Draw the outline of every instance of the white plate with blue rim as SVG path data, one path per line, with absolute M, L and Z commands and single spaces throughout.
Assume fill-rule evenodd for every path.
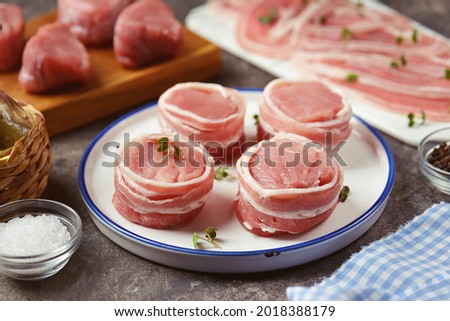
M 176 268 L 203 272 L 234 273 L 258 272 L 281 269 L 303 264 L 323 257 L 341 249 L 357 239 L 371 228 L 383 212 L 393 185 L 395 171 L 393 157 L 388 145 L 378 132 L 359 118 L 353 117 L 351 121 L 353 129 L 351 136 L 338 153 L 344 163 L 344 184 L 350 187 L 349 198 L 343 203 L 339 203 L 336 209 L 328 219 L 308 232 L 302 234 L 271 237 L 259 237 L 245 230 L 234 216 L 232 209 L 232 203 L 237 191 L 237 180 L 216 181 L 208 201 L 199 216 L 191 222 L 181 226 L 165 230 L 148 228 L 128 221 L 117 212 L 112 203 L 114 189 L 113 164 L 115 146 L 124 142 L 125 135 L 132 136 L 148 132 L 161 132 L 157 117 L 157 102 L 141 107 L 118 119 L 103 130 L 91 143 L 83 155 L 79 170 L 79 185 L 81 194 L 94 223 L 105 236 L 123 248 L 145 259 Z M 255 141 L 256 131 L 253 115 L 258 113 L 258 102 L 262 93 L 261 89 L 239 89 L 248 102 L 245 122 L 246 138 Z M 192 238 L 194 232 L 201 235 L 210 225 L 217 228 L 217 241 L 222 249 L 217 249 L 205 242 L 201 242 L 202 249 L 194 248 Z M 234 176 L 235 172 L 232 167 L 229 172 Z

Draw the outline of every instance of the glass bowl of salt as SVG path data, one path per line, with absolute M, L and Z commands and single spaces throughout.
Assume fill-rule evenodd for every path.
M 82 223 L 78 214 L 72 209 L 64 204 L 50 200 L 35 199 L 31 200 L 21 200 L 8 203 L 0 206 L 0 272 L 14 279 L 23 280 L 37 280 L 49 277 L 60 271 L 67 263 L 80 244 L 82 232 Z

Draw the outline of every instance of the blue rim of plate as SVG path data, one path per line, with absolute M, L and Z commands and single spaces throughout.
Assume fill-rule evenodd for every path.
M 80 192 L 84 202 L 90 211 L 109 229 L 132 241 L 140 243 L 164 250 L 168 250 L 185 254 L 189 254 L 211 256 L 244 256 L 263 255 L 268 252 L 277 252 L 281 253 L 306 248 L 331 239 L 343 234 L 348 231 L 361 224 L 373 215 L 387 200 L 393 186 L 395 174 L 395 169 L 393 156 L 388 144 L 379 132 L 366 122 L 357 116 L 353 115 L 360 122 L 375 136 L 384 149 L 388 158 L 389 170 L 387 183 L 382 193 L 375 203 L 365 212 L 353 221 L 342 227 L 330 233 L 314 239 L 296 244 L 282 247 L 259 250 L 245 251 L 212 251 L 197 249 L 191 249 L 172 245 L 160 242 L 141 236 L 126 229 L 113 221 L 97 207 L 88 193 L 84 176 L 87 160 L 98 141 L 113 128 L 121 122 L 138 113 L 148 108 L 154 108 L 157 104 L 157 100 L 137 108 L 122 116 L 103 129 L 91 142 L 84 153 L 81 160 L 78 173 L 78 180 Z M 251 92 L 262 92 L 262 88 L 254 88 L 236 87 L 237 90 Z

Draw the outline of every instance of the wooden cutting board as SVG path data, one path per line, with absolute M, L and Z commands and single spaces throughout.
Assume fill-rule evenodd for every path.
M 94 69 L 94 76 L 87 84 L 58 93 L 48 94 L 31 94 L 24 91 L 18 82 L 18 70 L 13 72 L 0 74 L 0 88 L 15 99 L 28 102 L 44 114 L 49 132 L 54 135 L 74 128 L 113 113 L 143 104 L 154 100 L 165 90 L 176 83 L 190 81 L 200 81 L 205 80 L 220 72 L 221 68 L 221 55 L 218 47 L 184 28 L 185 48 L 178 57 L 155 65 L 140 69 L 128 70 L 121 67 L 115 59 L 112 48 L 88 49 Z M 26 29 L 26 40 L 34 34 L 40 26 L 55 21 L 57 14 L 53 12 L 27 21 Z

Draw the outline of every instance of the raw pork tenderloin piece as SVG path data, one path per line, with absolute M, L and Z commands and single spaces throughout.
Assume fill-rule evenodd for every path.
M 0 32 L 0 72 L 5 71 L 9 71 L 15 68 L 20 62 L 22 54 L 23 46 L 24 23 L 23 14 L 21 8 L 16 5 L 0 3 L 0 22 L 2 26 L 2 30 Z
M 72 34 L 67 26 L 59 23 L 52 23 L 39 28 L 37 34 L 31 38 L 27 43 L 24 50 L 22 66 L 19 75 L 19 82 L 26 91 L 30 92 L 39 93 L 61 88 L 68 85 L 86 83 L 90 78 L 92 74 L 92 67 L 90 58 L 83 44 Z
M 308 82 L 294 80 L 278 79 L 271 82 L 265 87 L 262 99 L 260 105 L 260 110 L 258 130 L 258 140 L 267 139 L 279 132 L 286 132 L 304 136 L 320 144 L 335 145 L 348 138 L 351 132 L 351 127 L 350 122 L 352 115 L 352 111 L 346 99 L 336 90 L 332 89 L 323 83 L 314 81 Z
M 122 10 L 134 1 L 130 0 L 58 0 L 58 21 L 68 25 L 72 33 L 87 46 L 92 47 L 98 47 L 108 45 L 112 43 L 114 31 L 114 27 L 117 19 Z
M 338 196 L 343 184 L 343 171 L 335 159 L 328 159 L 324 149 L 318 149 L 313 141 L 295 134 L 280 133 L 268 141 L 263 141 L 249 148 L 237 162 L 238 193 L 233 204 L 234 213 L 243 227 L 253 233 L 260 236 L 271 236 L 285 233 L 294 234 L 306 232 L 329 217 L 338 203 Z
M 163 132 L 174 135 L 179 134 L 181 140 L 192 140 L 200 143 L 205 146 L 210 154 L 217 160 L 233 164 L 233 159 L 239 157 L 241 153 L 241 148 L 244 142 L 244 119 L 246 107 L 246 102 L 242 95 L 235 89 L 227 88 L 217 84 L 190 82 L 175 85 L 162 94 L 158 103 L 158 118 Z
M 172 9 L 163 2 L 159 0 L 142 0 L 131 5 L 124 10 L 120 15 L 115 26 L 114 41 L 114 49 L 117 60 L 123 67 L 130 68 L 138 68 L 158 62 L 162 60 L 175 57 L 183 47 L 184 41 L 181 23 L 175 18 Z
M 122 145 L 119 150 L 122 161 L 116 165 L 114 172 L 114 180 L 115 192 L 113 196 L 113 203 L 117 211 L 127 219 L 137 224 L 153 228 L 168 228 L 194 219 L 201 211 L 206 202 L 213 185 L 214 177 L 213 160 L 200 145 L 175 142 L 172 137 L 161 134 L 144 134 L 135 138 L 132 143 L 127 146 Z M 158 140 L 165 136 L 169 139 L 167 143 L 168 149 L 164 151 L 158 151 Z M 174 146 L 179 146 L 181 153 L 177 153 Z

